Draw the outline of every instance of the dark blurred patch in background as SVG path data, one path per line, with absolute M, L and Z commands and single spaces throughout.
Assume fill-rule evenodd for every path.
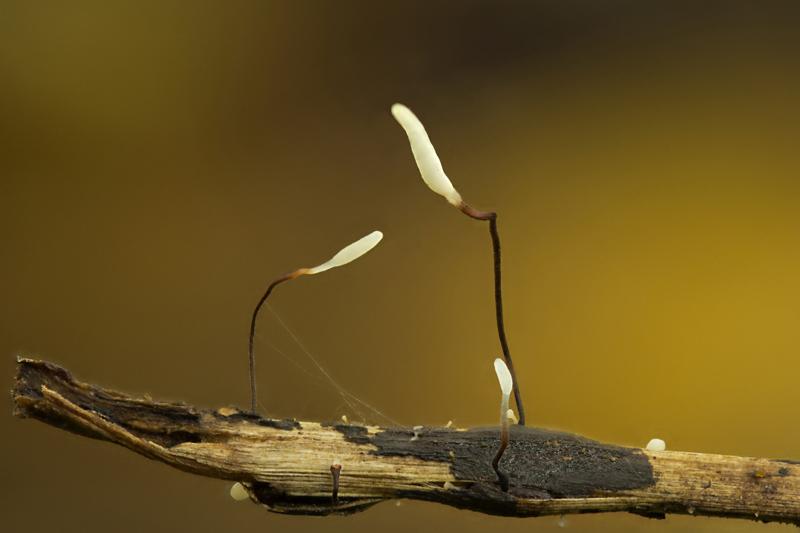
M 374 252 L 349 266 L 282 285 L 270 300 L 274 311 L 337 383 L 376 409 L 357 412 L 344 403 L 269 310 L 261 316 L 256 344 L 262 413 L 327 422 L 346 416 L 371 423 L 485 425 L 495 424 L 498 389 L 491 363 L 500 353 L 493 322 L 490 240 L 485 226 L 461 215 L 423 186 L 404 136 L 388 110 L 398 100 L 414 110 L 426 126 L 452 181 L 472 206 L 497 211 L 504 250 L 507 329 L 531 423 L 637 447 L 658 436 L 672 449 L 800 459 L 800 54 L 800 3 L 790 1 L 521 2 L 3 2 L 0 6 L 0 348 L 3 381 L 10 387 L 18 352 L 55 361 L 85 380 L 126 391 L 203 406 L 248 405 L 247 334 L 251 310 L 270 281 L 290 270 L 323 262 L 344 245 L 378 228 L 387 236 Z M 383 504 L 355 518 L 320 520 L 277 516 L 227 497 L 228 483 L 189 477 L 114 447 L 11 418 L 9 403 L 2 424 L 2 530 L 80 531 L 359 530 L 550 530 L 555 519 L 500 520 L 421 503 Z M 681 516 L 658 522 L 625 515 L 570 517 L 570 525 L 595 531 L 760 531 L 779 527 Z

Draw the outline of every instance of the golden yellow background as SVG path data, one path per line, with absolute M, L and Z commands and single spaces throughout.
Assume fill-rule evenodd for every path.
M 269 304 L 337 383 L 401 425 L 495 425 L 500 394 L 491 362 L 501 354 L 494 330 L 490 244 L 487 225 L 467 219 L 423 186 L 402 131 L 388 112 L 397 100 L 411 107 L 424 122 L 452 181 L 471 206 L 498 211 L 503 248 L 507 331 L 531 425 L 555 428 L 622 445 L 643 446 L 653 437 L 665 439 L 668 449 L 800 459 L 800 3 L 774 2 L 365 2 L 1 2 L 0 24 L 0 374 L 9 390 L 18 353 L 63 364 L 79 378 L 127 392 L 212 408 L 248 405 L 247 336 L 251 311 L 270 281 L 291 270 L 320 264 L 347 243 L 379 228 L 386 238 L 374 251 L 350 266 L 280 285 Z M 554 531 L 557 518 L 501 519 L 419 502 L 385 503 L 355 517 L 323 519 L 277 516 L 228 496 L 229 483 L 187 475 L 112 446 L 11 417 L 7 400 L 0 442 L 0 529 L 42 531 L 468 531 Z M 311 362 L 267 309 L 260 319 L 256 349 L 262 414 L 318 421 L 361 418 L 331 391 Z M 658 522 L 626 514 L 569 517 L 572 531 L 791 531 L 789 526 L 677 516 Z M 388 423 L 373 413 L 364 415 L 368 423 Z

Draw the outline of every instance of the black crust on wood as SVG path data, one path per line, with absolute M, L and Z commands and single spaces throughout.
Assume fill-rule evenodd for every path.
M 366 427 L 345 425 L 340 423 L 321 423 L 321 427 L 331 427 L 341 432 L 349 442 L 360 444 L 370 444 L 371 440 Z
M 511 426 L 509 446 L 501 462 L 510 477 L 510 495 L 527 498 L 534 497 L 544 498 L 587 497 L 598 491 L 611 491 L 630 490 L 655 485 L 652 467 L 647 456 L 636 449 L 605 444 L 572 434 L 531 427 Z M 424 460 L 450 463 L 452 472 L 458 480 L 484 482 L 493 487 L 498 480 L 491 466 L 492 458 L 500 443 L 500 429 L 495 427 L 474 428 L 464 431 L 442 428 L 424 428 L 416 432 L 419 438 L 412 440 L 415 432 L 405 429 L 387 429 L 371 436 L 364 427 L 343 425 L 331 425 L 343 434 L 350 442 L 375 445 L 379 449 L 370 454 L 391 456 L 411 456 Z

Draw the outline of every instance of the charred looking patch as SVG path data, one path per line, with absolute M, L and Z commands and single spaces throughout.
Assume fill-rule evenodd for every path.
M 647 456 L 635 449 L 605 444 L 571 434 L 531 427 L 511 426 L 510 431 L 510 443 L 503 457 L 503 467 L 509 474 L 511 487 L 510 493 L 519 497 L 530 497 L 527 493 L 534 489 L 540 497 L 586 497 L 597 491 L 612 491 L 628 490 L 656 485 L 652 468 Z M 424 460 L 450 463 L 452 472 L 458 480 L 483 482 L 493 487 L 497 480 L 491 465 L 493 456 L 499 445 L 500 433 L 498 428 L 475 428 L 465 431 L 440 428 L 427 428 L 417 431 L 418 439 L 411 440 L 415 432 L 404 429 L 388 429 L 370 437 L 364 428 L 335 426 L 336 429 L 343 432 L 348 440 L 362 444 L 372 444 L 379 449 L 370 454 L 391 456 L 412 456 Z
M 79 382 L 67 371 L 51 363 L 23 359 L 19 359 L 17 383 L 13 392 L 16 404 L 15 416 L 43 419 L 55 426 L 93 438 L 106 439 L 103 434 L 81 428 L 50 407 L 45 395 L 45 389 L 54 393 L 83 410 L 88 411 L 124 428 L 136 436 L 163 446 L 171 446 L 192 439 L 185 428 L 200 424 L 201 411 L 182 404 L 172 404 L 137 398 L 113 391 L 106 390 Z
M 321 427 L 331 427 L 342 433 L 347 441 L 357 444 L 370 444 L 372 441 L 365 427 L 361 426 L 351 426 L 342 424 L 328 423 L 322 423 Z
M 300 424 L 293 420 L 273 420 L 235 410 L 227 417 L 217 412 L 197 409 L 186 405 L 163 402 L 155 402 L 147 398 L 138 398 L 78 382 L 69 372 L 54 364 L 42 361 L 20 359 L 16 384 L 13 394 L 15 403 L 15 416 L 36 418 L 54 426 L 92 438 L 108 440 L 103 433 L 87 429 L 65 417 L 61 411 L 52 408 L 45 397 L 45 389 L 53 392 L 85 411 L 91 412 L 123 428 L 135 436 L 167 448 L 189 442 L 223 442 L 228 438 L 226 434 L 210 435 L 206 427 L 206 420 L 211 417 L 233 424 L 244 420 L 262 426 L 286 430 L 301 429 Z

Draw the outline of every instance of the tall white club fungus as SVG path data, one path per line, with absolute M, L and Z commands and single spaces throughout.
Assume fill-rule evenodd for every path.
M 435 192 L 443 196 L 454 206 L 459 206 L 462 202 L 460 194 L 456 191 L 451 182 L 444 172 L 439 158 L 422 124 L 410 109 L 401 104 L 397 103 L 392 106 L 391 111 L 396 120 L 404 129 L 409 139 L 411 148 L 422 177 L 426 184 Z

